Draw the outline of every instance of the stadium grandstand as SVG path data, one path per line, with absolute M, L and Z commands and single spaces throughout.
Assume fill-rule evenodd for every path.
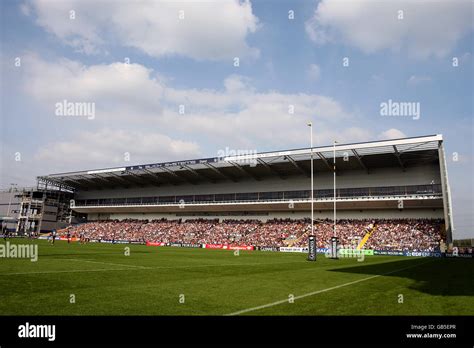
M 445 244 L 451 244 L 453 226 L 450 194 L 442 134 L 417 137 L 259 153 L 251 153 L 231 156 L 127 166 L 53 174 L 37 177 L 38 185 L 47 189 L 53 188 L 71 193 L 70 207 L 76 220 L 85 222 L 69 226 L 60 233 L 100 241 L 123 241 L 161 245 L 177 243 L 193 245 L 238 245 L 264 248 L 305 247 L 310 232 L 311 200 L 310 182 L 312 157 L 314 170 L 314 208 L 315 230 L 319 247 L 323 247 L 332 234 L 332 223 L 334 199 L 333 170 L 336 172 L 337 233 L 343 243 L 349 243 L 355 238 L 362 240 L 365 248 L 383 250 L 435 251 Z

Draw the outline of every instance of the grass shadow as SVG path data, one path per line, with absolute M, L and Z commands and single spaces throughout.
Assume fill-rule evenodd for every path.
M 474 260 L 470 259 L 454 258 L 438 258 L 432 259 L 409 258 L 402 260 L 373 264 L 364 264 L 348 267 L 328 270 L 331 272 L 336 272 L 371 275 L 381 275 L 391 277 L 407 278 L 416 281 L 409 288 L 428 294 L 439 296 L 474 296 Z

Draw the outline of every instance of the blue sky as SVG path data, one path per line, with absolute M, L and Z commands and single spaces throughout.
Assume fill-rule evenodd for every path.
M 473 236 L 473 164 L 473 4 L 469 1 L 277 1 L 164 2 L 158 1 L 131 2 L 121 1 L 33 1 L 6 1 L 1 3 L 1 106 L 2 166 L 0 187 L 7 187 L 12 182 L 22 185 L 34 183 L 36 175 L 79 169 L 212 156 L 225 147 L 261 151 L 307 146 L 306 122 L 314 122 L 316 143 L 323 146 L 336 138 L 340 143 L 442 133 L 445 139 L 455 212 L 456 237 Z M 418 120 L 408 117 L 381 117 L 379 104 L 388 100 L 420 103 L 421 116 Z M 58 117 L 55 113 L 55 103 L 64 100 L 95 103 L 95 117 Z M 179 105 L 185 105 L 185 114 L 179 114 Z M 288 105 L 294 105 L 295 113 L 288 113 Z M 349 66 L 343 66 L 343 57 L 349 58 Z M 240 66 L 234 66 L 234 57 L 239 57 Z M 15 58 L 21 58 L 21 66 L 15 66 Z M 294 19 L 289 19 L 289 11 L 294 11 Z

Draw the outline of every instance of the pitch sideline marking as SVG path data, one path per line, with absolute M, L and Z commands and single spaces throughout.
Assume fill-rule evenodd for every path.
M 188 268 L 211 267 L 215 267 L 236 266 L 246 266 L 273 265 L 280 264 L 299 263 L 303 263 L 300 261 L 290 261 L 286 262 L 266 263 L 236 263 L 222 264 L 200 265 L 192 265 L 174 266 L 152 267 L 149 269 L 169 269 Z
M 8 273 L 0 274 L 0 276 L 21 275 L 26 275 L 43 274 L 64 273 L 88 272 L 111 271 L 120 271 L 125 270 L 130 271 L 130 269 L 120 269 L 114 268 L 116 269 L 97 269 L 77 270 L 66 270 L 46 271 L 30 272 L 26 272 Z
M 402 271 L 411 268 L 420 266 L 434 261 L 435 260 L 429 260 L 429 261 L 407 267 L 393 271 L 388 272 L 381 274 L 368 277 L 354 281 L 328 288 L 319 290 L 301 295 L 294 297 L 293 300 L 295 300 L 315 295 L 347 286 L 365 281 L 390 274 Z M 233 313 L 225 314 L 225 316 L 234 316 L 266 308 L 271 307 L 285 303 L 288 303 L 288 299 L 285 299 L 271 303 L 234 312 Z
M 152 267 L 141 266 L 137 265 L 118 264 L 117 263 L 105 262 L 91 260 L 85 259 L 81 259 L 70 258 L 66 259 L 60 259 L 62 260 L 75 261 L 79 261 L 93 263 L 118 266 L 124 267 L 128 267 L 144 269 L 152 269 Z
M 86 272 L 111 271 L 130 271 L 130 268 L 114 268 L 112 269 L 102 269 L 80 270 L 61 270 L 30 272 L 3 273 L 0 273 L 0 276 L 18 275 L 41 274 L 67 273 Z M 261 263 L 252 263 L 250 264 L 224 264 L 204 265 L 174 266 L 152 267 L 148 267 L 142 266 L 143 268 L 148 270 L 155 269 L 171 269 L 188 268 L 211 267 L 239 266 L 254 265 L 262 265 Z M 263 265 L 268 265 L 283 264 L 300 262 L 302 261 L 292 261 L 290 262 L 267 263 Z M 127 265 L 133 267 L 141 267 L 139 266 Z M 90 261 L 88 260 L 79 260 L 82 261 Z M 60 259 L 63 260 L 69 260 L 67 259 Z
M 239 266 L 262 265 L 271 265 L 282 264 L 295 263 L 299 263 L 302 261 L 290 261 L 288 262 L 264 263 L 232 264 L 224 264 L 202 265 L 169 266 L 157 267 L 147 267 L 143 266 L 125 265 L 131 267 L 143 267 L 143 269 L 151 270 L 152 269 L 169 269 L 190 268 L 213 267 Z M 67 273 L 88 272 L 111 271 L 130 271 L 130 268 L 113 268 L 109 269 L 98 269 L 76 270 L 63 270 L 41 271 L 26 272 L 6 273 L 0 273 L 0 276 L 18 275 L 41 274 Z M 106 264 L 118 265 L 120 264 L 107 263 L 103 263 Z M 85 261 L 94 262 L 96 261 L 84 260 L 79 261 Z M 381 276 L 382 275 L 377 275 L 373 277 Z M 69 260 L 67 259 L 60 259 L 63 260 Z M 97 263 L 101 263 L 98 260 Z M 404 270 L 402 269 L 397 271 Z

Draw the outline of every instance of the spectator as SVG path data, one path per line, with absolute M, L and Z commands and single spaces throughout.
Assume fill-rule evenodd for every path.
M 225 220 L 221 222 L 217 220 L 199 219 L 182 221 L 178 220 L 137 220 L 127 219 L 121 221 L 115 220 L 96 221 L 69 227 L 61 232 L 64 236 L 70 233 L 71 237 L 77 237 L 83 235 L 91 240 L 118 240 L 140 242 L 187 243 L 194 244 L 233 244 L 274 247 L 285 246 L 306 246 L 308 238 L 311 233 L 310 219 L 293 220 L 289 219 L 278 219 L 270 220 L 264 223 L 257 220 Z M 414 251 L 436 251 L 440 246 L 442 220 L 414 219 L 388 220 L 337 220 L 336 233 L 341 245 L 357 245 L 369 230 L 374 229 L 364 247 L 368 249 Z M 317 220 L 314 226 L 318 248 L 326 247 L 334 232 L 333 222 L 329 220 Z

